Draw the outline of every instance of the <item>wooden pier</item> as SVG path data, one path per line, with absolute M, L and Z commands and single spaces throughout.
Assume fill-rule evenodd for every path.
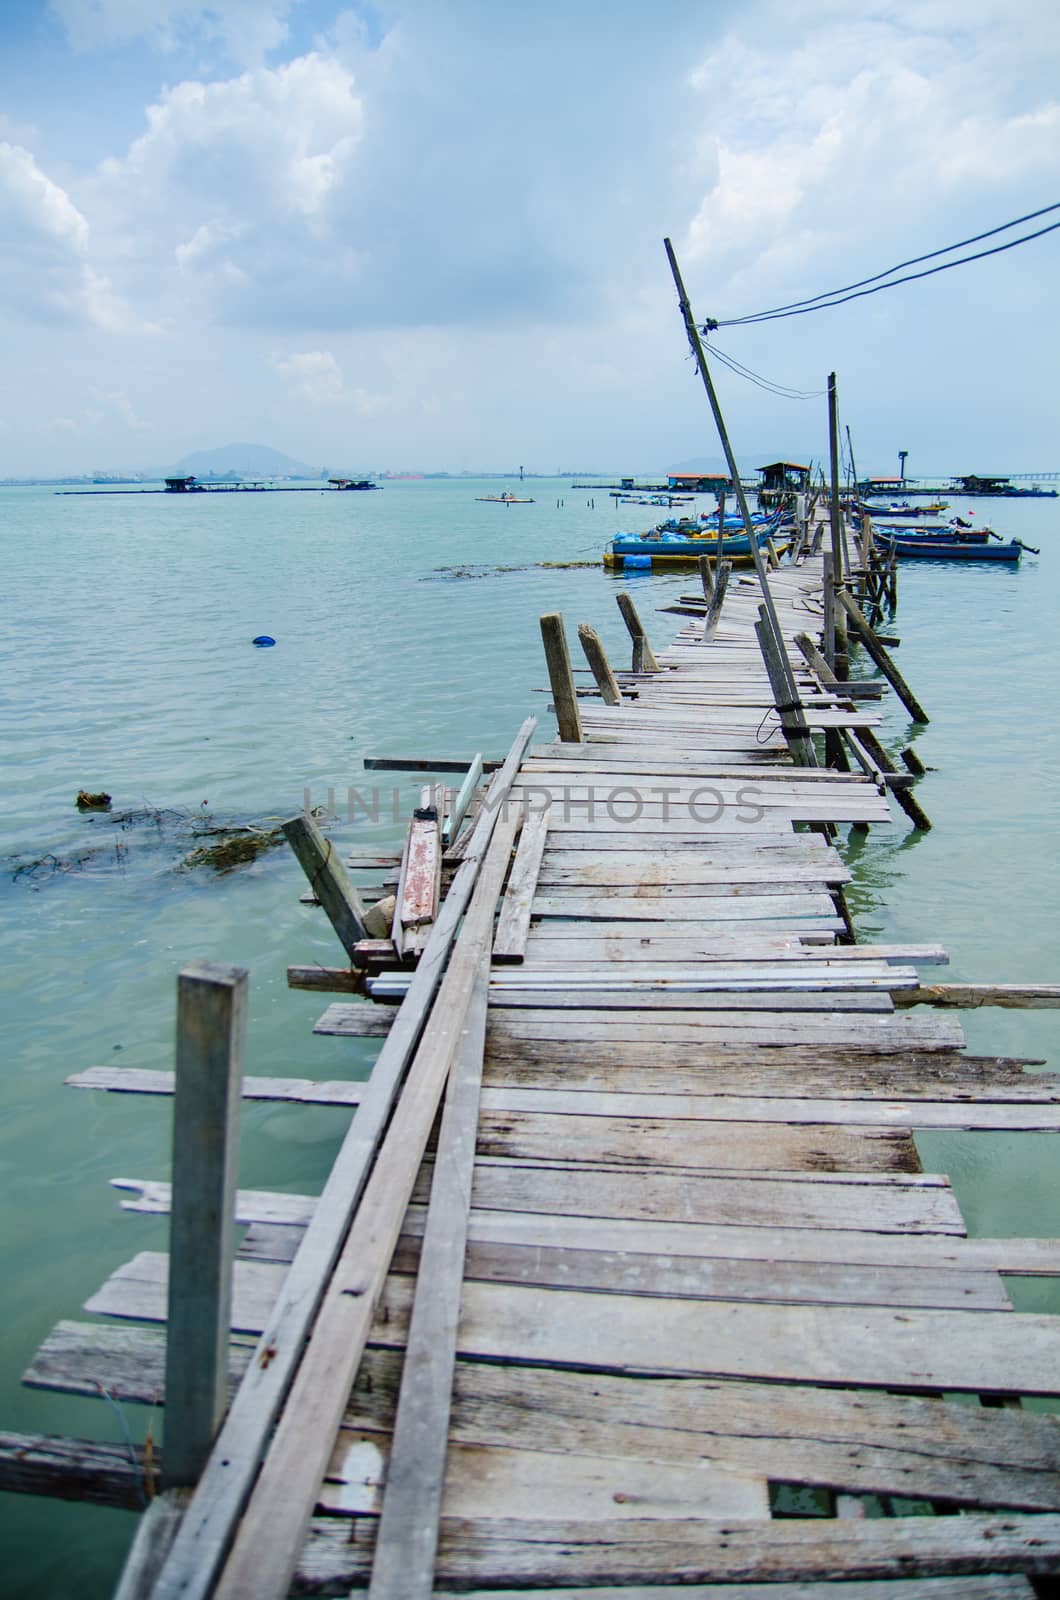
M 752 576 L 683 604 L 690 614 L 673 645 L 654 654 L 629 603 L 636 671 L 604 670 L 583 634 L 600 693 L 575 692 L 562 622 L 544 630 L 562 739 L 536 743 L 527 723 L 483 792 L 480 762 L 458 795 L 422 807 L 399 873 L 393 928 L 418 930 L 415 967 L 363 928 L 364 908 L 326 847 L 298 851 L 353 963 L 311 984 L 399 1000 L 386 1008 L 346 994 L 323 1012 L 317 1033 L 384 1036 L 367 1084 L 241 1078 L 238 975 L 190 975 L 225 1001 L 222 1056 L 210 1056 L 215 1128 L 237 1120 L 217 1075 L 247 1094 L 357 1108 L 321 1197 L 234 1190 L 235 1221 L 245 1226 L 230 1290 L 200 1303 L 195 1381 L 165 1344 L 167 1258 L 144 1252 L 116 1271 L 85 1308 L 104 1321 L 61 1323 L 31 1363 L 27 1383 L 149 1405 L 179 1382 L 193 1418 L 169 1417 L 161 1465 L 87 1442 L 5 1437 L 0 1484 L 129 1505 L 157 1488 L 118 1593 L 176 1600 L 344 1593 L 367 1585 L 376 1600 L 454 1591 L 622 1592 L 644 1600 L 681 1585 L 699 1599 L 993 1600 L 1035 1594 L 1031 1579 L 1060 1572 L 1060 1418 L 1020 1408 L 1023 1397 L 1060 1395 L 1060 1319 L 1012 1310 L 1003 1275 L 1060 1274 L 1060 1240 L 970 1238 L 947 1176 L 920 1170 L 915 1130 L 1054 1130 L 1060 1127 L 1060 1077 L 1025 1071 L 1026 1062 L 965 1054 L 959 1022 L 918 1003 L 947 993 L 919 975 L 947 960 L 938 946 L 870 946 L 853 941 L 834 826 L 895 827 L 892 803 L 914 780 L 877 761 L 873 695 L 805 662 L 793 671 L 795 699 L 779 698 L 763 633 L 761 584 Z M 822 638 L 825 575 L 808 539 L 798 562 L 770 574 L 771 601 L 793 661 L 797 634 Z M 235 1396 L 209 1455 L 200 1454 L 203 1416 L 215 1427 L 226 1404 L 212 1390 L 202 1321 L 223 1331 L 214 1372 Z M 78 1086 L 169 1093 L 171 1078 L 110 1068 L 78 1075 Z M 865 771 L 798 763 L 819 736 L 865 756 Z M 130 1210 L 166 1211 L 171 1190 L 149 1180 L 123 1183 Z M 215 1163 L 221 1207 L 235 1184 L 221 1147 Z M 195 1077 L 198 1031 L 185 1016 L 186 1068 Z M 447 830 L 441 867 L 423 838 Z

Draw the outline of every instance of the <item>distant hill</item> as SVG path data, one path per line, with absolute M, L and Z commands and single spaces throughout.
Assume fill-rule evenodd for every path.
M 319 468 L 315 469 L 270 447 L 245 443 L 235 443 L 220 448 L 191 452 L 168 469 L 167 476 L 190 475 L 205 477 L 212 473 L 216 476 L 232 474 L 247 478 L 260 478 L 274 476 L 289 476 L 307 478 L 319 476 Z

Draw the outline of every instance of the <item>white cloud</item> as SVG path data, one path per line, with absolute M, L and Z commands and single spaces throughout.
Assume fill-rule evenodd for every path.
M 23 147 L 0 142 L 0 282 L 6 307 L 33 321 L 96 327 L 108 332 L 132 333 L 147 331 L 151 327 L 128 306 L 109 281 L 88 259 L 91 244 L 89 222 L 67 193 L 40 168 L 32 154 Z
M 997 65 L 1010 46 L 999 7 L 986 0 L 953 31 L 957 8 L 941 0 L 915 13 L 899 6 L 893 19 L 851 19 L 846 9 L 821 23 L 807 36 L 755 44 L 732 34 L 711 51 L 693 75 L 717 153 L 717 179 L 703 195 L 683 241 L 688 260 L 713 267 L 715 291 L 727 279 L 734 299 L 768 291 L 769 283 L 794 287 L 806 273 L 806 293 L 845 280 L 833 262 L 851 254 L 851 236 L 863 238 L 866 263 L 880 255 L 872 240 L 888 217 L 898 222 L 903 240 L 930 228 L 926 249 L 970 232 L 964 222 L 1001 222 L 1025 209 L 1023 196 L 1051 199 L 1060 173 L 1060 103 L 1044 83 L 1035 102 L 1025 74 L 1018 86 Z
M 79 51 L 109 49 L 142 38 L 160 50 L 168 52 L 187 42 L 199 46 L 213 42 L 219 44 L 229 59 L 242 64 L 256 63 L 283 43 L 288 33 L 286 18 L 293 0 L 211 0 L 208 5 L 199 0 L 51 0 L 50 9 L 60 18 L 72 47 Z
M 2 143 L 0 147 L 0 192 L 7 248 L 16 247 L 20 237 L 27 242 L 46 242 L 62 253 L 82 254 L 87 246 L 89 231 L 88 222 L 70 199 L 66 191 L 56 184 L 40 169 L 31 153 L 20 146 Z
M 293 397 L 315 406 L 326 406 L 338 404 L 344 400 L 343 377 L 339 364 L 333 355 L 326 351 L 296 352 L 284 358 L 274 354 L 270 359 L 271 368 L 285 381 Z

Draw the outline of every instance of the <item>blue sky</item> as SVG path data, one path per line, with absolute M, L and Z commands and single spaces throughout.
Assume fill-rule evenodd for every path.
M 1060 199 L 1060 12 L 1042 0 L 937 0 L 872 5 L 840 0 L 763 0 L 508 6 L 499 0 L 412 0 L 361 6 L 289 0 L 7 0 L 0 17 L 0 314 L 9 380 L 0 403 L 0 476 L 164 465 L 190 450 L 246 439 L 349 468 L 588 467 L 642 471 L 718 451 L 685 346 L 661 241 L 673 237 L 697 314 L 728 317 L 821 292 Z M 1058 469 L 1058 233 L 1008 254 L 822 314 L 726 331 L 721 346 L 754 370 L 799 390 L 820 390 L 833 367 L 861 466 L 887 471 L 908 447 L 910 472 Z M 722 370 L 718 382 L 739 454 L 821 455 L 824 401 L 784 402 Z

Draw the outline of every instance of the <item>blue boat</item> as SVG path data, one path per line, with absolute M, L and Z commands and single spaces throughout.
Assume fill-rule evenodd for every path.
M 609 568 L 622 568 L 628 564 L 632 571 L 648 565 L 661 567 L 696 564 L 701 556 L 716 557 L 718 544 L 716 529 L 707 524 L 697 524 L 686 519 L 671 519 L 647 534 L 617 534 L 603 554 L 603 564 Z M 724 531 L 722 543 L 722 559 L 732 561 L 737 565 L 750 565 L 753 560 L 750 542 L 746 532 Z M 784 528 L 773 518 L 756 530 L 756 542 L 761 549 L 772 536 L 778 550 L 786 548 L 790 535 L 790 527 Z M 730 521 L 726 517 L 726 531 Z
M 1018 539 L 1005 543 L 969 542 L 947 537 L 937 538 L 921 537 L 895 537 L 887 540 L 886 544 L 894 549 L 899 558 L 909 558 L 1019 563 L 1024 546 Z

